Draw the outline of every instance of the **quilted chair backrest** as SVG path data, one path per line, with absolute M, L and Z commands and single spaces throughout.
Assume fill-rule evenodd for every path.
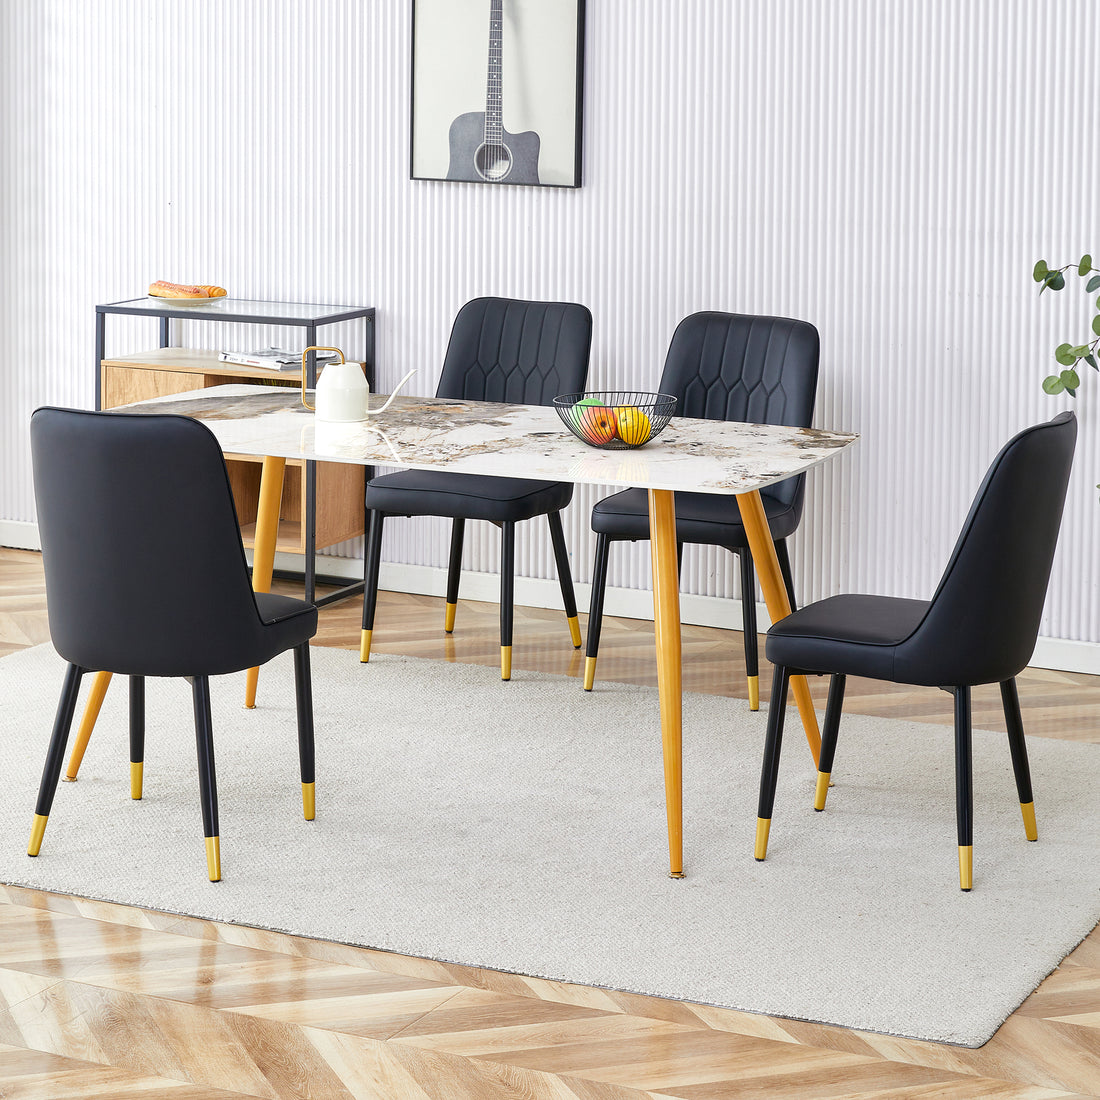
M 436 396 L 448 399 L 550 405 L 555 396 L 584 391 L 587 376 L 592 332 L 592 315 L 586 307 L 571 303 L 521 301 L 501 298 L 481 298 L 470 301 L 460 309 L 453 326 Z
M 819 361 L 819 337 L 814 325 L 796 319 L 711 312 L 701 312 L 688 316 L 678 326 L 670 344 L 659 389 L 678 398 L 676 416 L 801 427 L 809 427 L 813 417 Z M 767 493 L 789 504 L 796 502 L 800 508 L 805 478 L 801 475 L 768 488 Z

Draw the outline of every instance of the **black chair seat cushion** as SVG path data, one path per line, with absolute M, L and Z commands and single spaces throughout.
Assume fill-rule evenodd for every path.
M 306 642 L 316 634 L 318 617 L 317 607 L 298 598 L 268 593 L 254 593 L 257 609 L 265 631 L 265 640 L 272 649 L 271 656 L 296 647 Z
M 863 676 L 892 682 L 912 682 L 905 675 L 908 662 L 902 644 L 910 638 L 924 619 L 930 606 L 929 601 L 863 594 L 847 594 L 828 598 L 796 611 L 772 626 L 767 635 L 766 656 L 773 664 L 801 671 Z
M 675 496 L 677 538 L 681 542 L 737 548 L 747 547 L 747 542 L 737 503 L 733 496 L 678 492 Z M 617 539 L 648 539 L 650 535 L 648 512 L 648 494 L 645 489 L 631 488 L 602 499 L 594 507 L 592 513 L 592 530 L 598 534 L 606 534 Z M 773 539 L 785 538 L 794 532 L 800 520 L 801 502 L 784 502 L 762 490 L 761 498 Z
M 365 508 L 389 515 L 410 516 L 425 515 L 504 522 L 518 522 L 559 511 L 570 502 L 573 486 L 569 483 L 435 471 L 409 470 L 374 478 L 367 487 Z

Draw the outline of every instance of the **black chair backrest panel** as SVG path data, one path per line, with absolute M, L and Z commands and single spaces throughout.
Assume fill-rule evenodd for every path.
M 593 320 L 587 307 L 571 303 L 537 302 L 482 297 L 466 303 L 456 316 L 436 393 L 440 398 L 548 405 L 555 396 L 583 391 L 587 379 Z
M 1001 682 L 1016 676 L 1030 661 L 1038 633 L 1066 495 L 1077 434 L 1077 420 L 1071 411 L 1023 431 L 1007 443 L 993 461 L 978 491 L 926 616 L 913 635 L 898 647 L 896 659 L 899 678 L 905 682 L 936 684 L 940 686 Z
M 803 427 L 811 426 L 816 393 L 820 343 L 816 328 L 808 322 L 785 318 L 700 311 L 683 319 L 675 331 L 667 353 L 659 391 L 677 396 L 676 416 Z M 769 494 L 786 503 L 800 506 L 804 490 L 804 474 L 768 488 Z
M 819 358 L 819 335 L 812 324 L 793 319 L 707 312 L 690 315 L 677 326 L 667 354 L 659 391 L 678 396 L 676 415 L 697 418 L 810 427 L 813 413 Z
M 200 422 L 181 416 L 148 416 L 42 408 L 31 416 L 31 445 L 51 638 L 61 657 L 86 669 L 134 675 L 210 675 L 240 669 L 240 654 L 261 648 L 262 626 L 252 593 L 224 458 L 215 436 Z

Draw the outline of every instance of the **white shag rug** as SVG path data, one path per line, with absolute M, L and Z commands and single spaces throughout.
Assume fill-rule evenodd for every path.
M 757 788 L 767 710 L 751 714 L 743 701 L 696 695 L 684 696 L 685 880 L 669 880 L 657 692 L 603 681 L 587 694 L 576 680 L 517 671 L 508 684 L 492 669 L 378 654 L 364 667 L 353 651 L 312 649 L 317 743 L 317 819 L 302 820 L 290 657 L 281 657 L 262 670 L 257 710 L 243 710 L 243 674 L 213 681 L 223 882 L 206 880 L 189 686 L 182 679 L 148 681 L 145 798 L 130 801 L 125 680 L 114 681 L 76 784 L 60 783 L 39 858 L 25 855 L 36 792 L 65 667 L 49 645 L 0 660 L 0 764 L 7 793 L 0 806 L 0 881 L 506 971 L 968 1046 L 979 1046 L 1100 919 L 1100 747 L 1029 738 L 1040 842 L 1025 842 L 1005 734 L 975 732 L 974 890 L 964 895 L 957 885 L 952 734 L 947 728 L 851 715 L 843 721 L 827 811 L 812 811 L 815 773 L 794 710 L 790 715 L 767 862 L 753 860 Z

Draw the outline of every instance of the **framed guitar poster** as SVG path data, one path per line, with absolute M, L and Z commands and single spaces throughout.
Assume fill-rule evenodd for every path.
M 410 174 L 413 179 L 449 180 L 484 184 L 580 187 L 581 179 L 584 0 L 413 0 L 412 91 Z

